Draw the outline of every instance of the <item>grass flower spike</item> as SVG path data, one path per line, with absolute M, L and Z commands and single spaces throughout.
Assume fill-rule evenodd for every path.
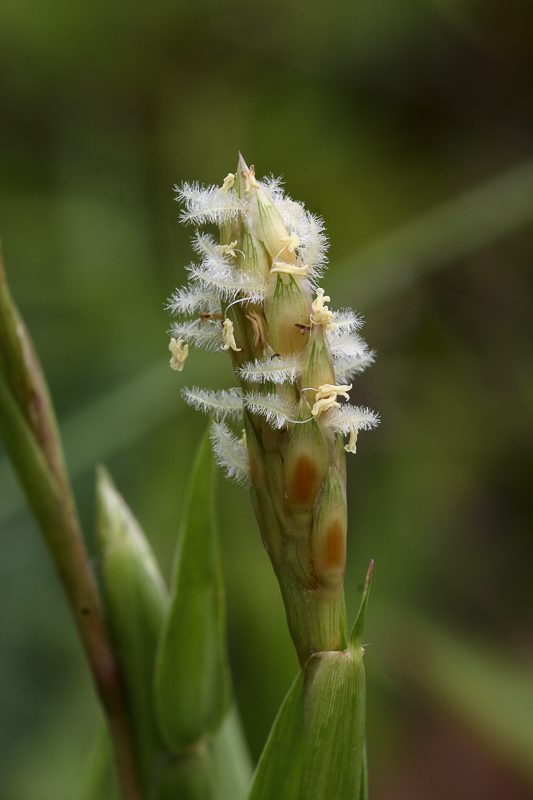
M 218 460 L 232 478 L 249 485 L 262 537 L 280 584 L 292 637 L 302 666 L 312 654 L 346 648 L 343 590 L 347 529 L 345 467 L 345 451 L 354 453 L 358 431 L 378 424 L 374 413 L 350 404 L 351 379 L 373 361 L 373 354 L 358 334 L 362 321 L 349 309 L 336 312 L 329 309 L 330 298 L 317 283 L 325 270 L 327 242 L 321 221 L 283 193 L 279 180 L 258 181 L 253 165 L 249 168 L 240 156 L 236 173 L 229 173 L 219 186 L 202 187 L 189 183 L 177 190 L 184 222 L 198 226 L 208 223 L 219 226 L 219 241 L 198 230 L 192 244 L 201 261 L 189 267 L 189 287 L 175 292 L 168 305 L 178 319 L 172 330 L 172 368 L 181 370 L 190 344 L 228 351 L 240 388 L 222 392 L 196 388 L 184 391 L 185 401 L 217 418 L 210 437 Z M 235 431 L 228 427 L 227 420 L 235 421 Z

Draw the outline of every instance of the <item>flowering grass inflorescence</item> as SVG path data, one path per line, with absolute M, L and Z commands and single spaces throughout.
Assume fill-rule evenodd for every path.
M 302 665 L 312 653 L 345 648 L 343 585 L 347 523 L 344 450 L 355 454 L 357 431 L 377 425 L 377 414 L 348 403 L 353 378 L 373 362 L 374 355 L 358 334 L 362 320 L 349 308 L 334 312 L 329 309 L 330 298 L 318 284 L 325 268 L 327 241 L 321 220 L 285 195 L 278 180 L 257 181 L 253 165 L 249 169 L 240 156 L 236 174 L 230 173 L 219 187 L 186 184 L 176 191 L 183 206 L 182 221 L 198 226 L 208 223 L 219 225 L 220 241 L 197 231 L 192 244 L 202 263 L 189 265 L 189 288 L 176 290 L 168 306 L 179 319 L 172 328 L 171 367 L 182 370 L 189 344 L 229 352 L 241 388 L 224 391 L 185 389 L 182 394 L 188 403 L 213 416 L 212 441 L 218 461 L 236 481 L 251 484 L 252 497 L 263 540 L 279 580 L 292 636 Z M 234 435 L 225 420 L 235 420 L 242 435 Z

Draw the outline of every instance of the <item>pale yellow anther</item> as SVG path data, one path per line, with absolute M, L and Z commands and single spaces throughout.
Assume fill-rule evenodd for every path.
M 239 351 L 242 349 L 237 347 L 236 342 L 234 336 L 234 328 L 233 324 L 230 320 L 226 318 L 223 323 L 223 327 L 222 336 L 224 343 L 222 347 L 223 350 L 229 350 L 230 348 L 235 351 Z
M 221 188 L 221 192 L 225 194 L 229 189 L 233 188 L 235 181 L 235 174 L 229 173 L 224 180 L 223 184 Z
M 317 416 L 331 408 L 339 408 L 341 404 L 336 401 L 339 394 L 348 400 L 350 396 L 346 393 L 352 388 L 352 385 L 339 385 L 325 384 L 318 387 L 315 397 L 315 402 L 311 412 L 313 416 Z
M 255 177 L 255 166 L 251 165 L 248 172 L 243 171 L 243 175 L 245 179 L 245 193 L 250 193 L 252 188 L 261 188 L 259 183 Z
M 350 438 L 348 444 L 344 446 L 345 451 L 351 453 L 356 454 L 356 443 L 358 432 L 355 428 L 350 431 Z
M 324 330 L 334 330 L 337 326 L 333 321 L 334 317 L 334 313 L 329 310 L 325 304 L 326 302 L 330 302 L 330 297 L 324 294 L 324 289 L 318 287 L 317 292 L 317 296 L 315 300 L 312 304 L 312 312 L 310 319 L 313 324 L 323 326 Z
M 286 249 L 291 253 L 294 253 L 296 247 L 300 246 L 300 241 L 297 235 L 293 233 L 289 236 L 281 237 L 280 241 L 286 245 Z
M 300 267 L 295 265 L 284 262 L 280 262 L 274 261 L 272 266 L 271 273 L 281 273 L 294 275 L 298 275 L 302 276 L 307 274 L 308 269 L 308 265 L 304 265 Z
M 172 354 L 170 361 L 170 365 L 172 369 L 179 371 L 183 370 L 185 360 L 188 356 L 189 347 L 181 338 L 179 341 L 172 337 L 168 348 Z
M 246 433 L 245 429 L 242 429 L 242 434 L 243 434 L 240 440 L 239 439 L 239 444 L 240 444 L 246 447 L 247 445 Z
M 218 245 L 214 248 L 216 252 L 221 254 L 228 255 L 234 258 L 236 257 L 235 250 L 237 247 L 238 242 L 236 240 L 228 244 Z

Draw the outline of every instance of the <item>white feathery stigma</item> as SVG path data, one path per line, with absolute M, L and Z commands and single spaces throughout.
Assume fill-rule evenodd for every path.
M 218 420 L 228 417 L 236 419 L 242 417 L 243 409 L 243 401 L 241 389 L 233 388 L 226 390 L 213 391 L 194 387 L 192 389 L 184 388 L 182 391 L 182 396 L 188 404 L 205 413 L 214 417 Z
M 296 380 L 299 363 L 298 355 L 282 356 L 275 355 L 266 358 L 245 364 L 239 369 L 239 373 L 243 381 L 259 383 L 271 382 L 277 384 L 292 383 Z
M 249 484 L 250 480 L 249 458 L 246 443 L 236 437 L 225 423 L 219 423 L 213 422 L 210 432 L 210 436 L 217 463 L 226 470 L 227 477 L 236 481 L 237 483 L 245 485 Z
M 263 394 L 258 392 L 244 394 L 243 398 L 243 402 L 245 406 L 251 413 L 258 414 L 264 417 L 269 424 L 275 429 L 281 429 L 288 423 L 292 421 L 294 406 L 290 404 L 278 395 L 270 394 Z
M 176 200 L 185 205 L 180 218 L 182 222 L 197 224 L 212 223 L 220 225 L 225 222 L 237 219 L 244 211 L 243 202 L 234 191 L 230 190 L 224 193 L 216 186 L 202 187 L 196 182 L 194 183 L 185 183 L 180 187 L 174 187 L 177 194 Z
M 167 307 L 173 314 L 192 314 L 198 311 L 207 311 L 210 313 L 215 313 L 221 311 L 220 300 L 214 293 L 197 291 L 189 289 L 177 289 L 171 297 Z
M 374 360 L 374 352 L 370 351 L 363 355 L 357 355 L 347 358 L 334 359 L 335 379 L 340 383 L 346 383 L 365 370 Z
M 222 334 L 222 328 L 219 322 L 211 320 L 192 320 L 194 321 L 178 322 L 172 326 L 171 333 L 178 339 L 182 339 L 199 347 L 215 350 L 220 349 L 223 343 Z
M 380 420 L 378 415 L 367 408 L 356 407 L 347 403 L 332 410 L 325 420 L 326 425 L 342 435 L 348 435 L 353 430 L 368 430 L 378 425 Z

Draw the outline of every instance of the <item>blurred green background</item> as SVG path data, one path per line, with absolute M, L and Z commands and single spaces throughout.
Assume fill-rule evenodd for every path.
M 10 285 L 40 352 L 54 396 L 87 538 L 92 549 L 94 462 L 104 460 L 156 549 L 168 576 L 189 464 L 206 421 L 179 398 L 182 384 L 222 387 L 232 383 L 228 360 L 194 350 L 181 374 L 169 370 L 167 297 L 185 278 L 184 266 L 191 261 L 190 231 L 180 225 L 171 185 L 187 180 L 218 184 L 235 167 L 238 148 L 261 174 L 283 174 L 288 193 L 324 217 L 331 242 L 326 288 L 334 307 L 353 305 L 367 320 L 362 334 L 379 355 L 375 365 L 355 382 L 352 401 L 376 409 L 383 419 L 378 431 L 361 435 L 357 456 L 349 458 L 349 561 L 346 584 L 349 618 L 354 618 L 368 561 L 376 559 L 367 636 L 368 730 L 371 800 L 492 800 L 533 798 L 533 602 L 532 483 L 533 12 L 530 0 L 363 0 L 239 2 L 7 0 L 0 5 L 0 228 Z M 0 452 L 0 795 L 11 800 L 74 800 L 100 717 L 81 647 L 48 557 L 4 457 Z M 254 759 L 258 756 L 281 699 L 297 669 L 276 581 L 260 542 L 247 492 L 219 478 L 219 507 L 235 687 Z

